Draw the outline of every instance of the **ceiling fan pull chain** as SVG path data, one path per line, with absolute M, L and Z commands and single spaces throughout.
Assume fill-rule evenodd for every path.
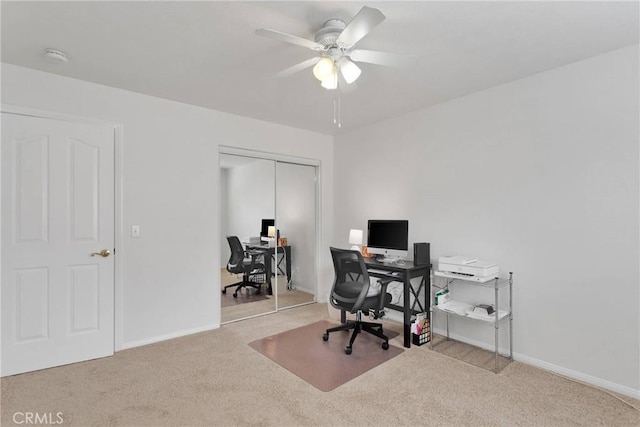
M 336 124 L 337 122 L 337 117 L 336 108 L 337 108 L 336 104 L 336 100 L 334 98 L 333 103 L 333 123 Z
M 341 97 L 339 93 L 338 98 L 338 128 L 341 128 Z

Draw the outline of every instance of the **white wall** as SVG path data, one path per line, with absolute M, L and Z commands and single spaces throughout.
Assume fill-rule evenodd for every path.
M 275 215 L 275 162 L 270 160 L 256 160 L 249 163 L 228 169 L 227 178 L 228 203 L 225 207 L 228 218 L 228 227 L 225 231 L 226 235 L 236 235 L 242 240 L 246 240 L 250 237 L 257 237 L 260 233 L 262 219 L 273 219 Z
M 230 258 L 230 249 L 227 241 L 225 237 L 228 233 L 229 225 L 229 221 L 228 217 L 229 213 L 227 207 L 229 202 L 228 195 L 228 169 L 222 169 L 221 167 L 220 172 L 220 249 L 220 265 L 224 268 Z
M 335 138 L 335 205 L 342 213 L 336 216 L 333 241 L 343 245 L 350 228 L 365 228 L 367 218 L 405 218 L 410 220 L 410 241 L 430 241 L 433 260 L 442 255 L 467 254 L 498 262 L 503 272 L 514 271 L 514 350 L 518 359 L 631 395 L 640 396 L 639 344 L 639 167 L 638 46 L 633 46 L 480 92 Z M 455 324 L 455 332 L 467 338 L 492 344 L 492 331 L 480 330 L 467 322 Z
M 218 155 L 219 145 L 224 145 L 320 160 L 322 169 L 323 239 L 329 241 L 328 234 L 332 228 L 332 137 L 228 114 L 6 64 L 2 64 L 2 103 L 116 122 L 123 124 L 123 242 L 117 249 L 117 262 L 122 266 L 122 282 L 115 285 L 120 299 L 116 306 L 117 325 L 117 348 L 133 346 L 195 331 L 217 327 L 220 322 L 220 249 L 219 168 Z M 332 269 L 328 255 L 322 254 L 321 282 L 332 282 Z M 141 238 L 131 239 L 127 231 L 133 223 L 141 226 Z
M 225 198 L 221 200 L 222 218 L 226 218 L 226 224 L 223 225 L 221 235 L 223 255 L 221 259 L 222 266 L 226 265 L 230 255 L 230 251 L 226 236 L 233 235 L 238 236 L 241 241 L 248 241 L 250 237 L 258 237 L 260 234 L 262 219 L 273 219 L 275 215 L 275 162 L 270 160 L 260 160 L 256 159 L 248 163 L 233 167 L 222 171 L 227 180 L 222 182 L 222 194 L 226 193 Z

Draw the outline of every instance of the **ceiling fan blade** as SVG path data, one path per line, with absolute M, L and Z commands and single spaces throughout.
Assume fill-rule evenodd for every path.
M 262 36 L 284 42 L 301 46 L 306 47 L 313 50 L 324 50 L 324 46 L 320 44 L 313 41 L 302 38 L 270 29 L 262 28 L 255 31 L 256 34 Z
M 287 77 L 314 65 L 322 58 L 319 57 L 316 57 L 309 59 L 294 65 L 281 71 L 276 74 L 276 77 Z
M 410 65 L 416 60 L 415 56 L 377 51 L 356 49 L 352 51 L 349 56 L 353 62 L 361 62 L 387 66 L 401 67 Z
M 338 46 L 345 48 L 351 47 L 366 35 L 376 26 L 386 19 L 385 15 L 380 10 L 370 7 L 364 6 L 358 13 L 349 23 L 337 39 Z

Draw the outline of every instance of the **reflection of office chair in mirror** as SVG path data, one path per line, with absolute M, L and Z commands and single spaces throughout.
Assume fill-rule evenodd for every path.
M 369 312 L 373 311 L 374 319 L 384 316 L 384 306 L 391 301 L 391 295 L 386 292 L 387 285 L 394 279 L 379 279 L 376 285 L 380 285 L 380 289 L 376 289 L 370 285 L 369 276 L 364 261 L 360 252 L 355 250 L 344 250 L 331 247 L 331 251 L 335 273 L 335 279 L 329 296 L 331 305 L 336 308 L 356 314 L 356 319 L 348 321 L 344 324 L 327 330 L 323 336 L 323 341 L 328 341 L 330 332 L 353 330 L 349 343 L 345 350 L 345 354 L 351 354 L 354 341 L 358 334 L 364 331 L 383 339 L 382 347 L 385 351 L 389 348 L 388 337 L 383 334 L 382 324 L 361 321 L 362 311 Z
M 243 280 L 237 283 L 225 286 L 221 293 L 225 294 L 228 287 L 236 287 L 233 297 L 236 297 L 239 290 L 244 287 L 251 287 L 256 289 L 256 294 L 260 293 L 262 283 L 266 281 L 266 271 L 264 263 L 258 261 L 258 258 L 264 257 L 264 252 L 258 251 L 245 251 L 238 237 L 236 236 L 227 236 L 227 238 L 231 252 L 230 258 L 226 267 L 227 271 L 234 274 L 242 274 Z

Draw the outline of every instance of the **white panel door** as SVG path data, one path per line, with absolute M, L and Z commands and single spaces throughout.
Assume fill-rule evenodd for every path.
M 114 130 L 107 127 L 6 113 L 2 113 L 2 228 L 1 343 L 1 375 L 5 376 L 112 355 L 114 347 L 114 138 Z M 111 253 L 107 256 L 93 255 L 105 249 Z

